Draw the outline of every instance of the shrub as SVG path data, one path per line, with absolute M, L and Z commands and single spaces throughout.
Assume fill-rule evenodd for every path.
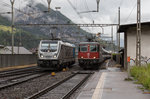
M 143 85 L 146 89 L 150 90 L 150 64 L 146 65 L 148 66 L 140 66 L 142 67 L 137 66 L 133 66 L 130 71 L 131 72 L 131 76 L 133 76 L 138 82 L 136 83 L 139 83 Z

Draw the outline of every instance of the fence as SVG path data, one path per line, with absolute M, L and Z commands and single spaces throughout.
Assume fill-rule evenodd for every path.
M 24 65 L 35 64 L 37 59 L 36 56 L 37 55 L 27 54 L 13 54 L 15 55 L 7 54 L 0 54 L 0 69 L 2 67 L 15 66 Z

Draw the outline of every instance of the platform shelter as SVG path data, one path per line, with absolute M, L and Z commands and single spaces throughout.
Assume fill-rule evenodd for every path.
M 124 33 L 124 50 L 125 48 L 124 53 L 124 65 L 126 69 L 127 67 L 127 57 L 130 56 L 130 65 L 135 65 L 136 55 L 136 37 L 137 29 L 137 25 L 136 23 L 134 24 L 130 24 L 122 25 L 120 26 L 118 31 L 120 32 L 118 33 Z M 142 28 L 140 29 L 142 30 L 141 37 L 141 58 L 142 64 L 150 63 L 150 22 L 145 22 L 141 23 Z

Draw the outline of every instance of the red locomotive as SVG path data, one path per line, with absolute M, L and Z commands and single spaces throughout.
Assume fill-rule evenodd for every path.
M 102 51 L 102 49 L 99 43 L 97 42 L 81 42 L 79 45 L 78 56 L 78 60 L 80 67 L 85 68 L 83 69 L 91 68 L 98 69 L 98 68 L 100 64 L 103 60 Z

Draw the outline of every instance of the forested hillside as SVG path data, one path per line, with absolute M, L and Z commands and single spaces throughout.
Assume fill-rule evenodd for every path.
M 86 41 L 86 36 L 90 35 L 91 34 L 75 26 L 65 27 L 58 28 L 54 27 L 47 27 L 43 26 L 41 27 L 16 27 L 14 28 L 15 38 L 15 46 L 18 46 L 20 41 L 22 46 L 23 46 L 28 49 L 35 48 L 37 48 L 40 40 L 45 39 L 52 39 L 52 34 L 55 38 L 60 37 L 60 39 L 70 42 L 75 42 Z M 44 24 L 46 23 L 51 24 L 55 24 L 56 22 L 56 21 L 60 24 L 73 24 L 72 21 L 58 11 L 55 11 L 51 9 L 51 12 L 49 13 L 40 13 L 30 16 L 26 16 L 23 14 L 16 11 L 15 16 L 15 24 L 27 24 L 25 23 L 31 24 L 29 23 L 39 24 L 43 23 Z M 0 45 L 10 46 L 11 44 L 11 24 L 10 19 L 9 21 L 7 17 L 0 16 Z M 37 5 L 32 5 L 34 6 L 34 10 L 36 10 L 36 12 L 41 12 L 47 10 L 47 9 L 44 5 L 40 4 L 35 4 Z M 31 8 L 26 8 L 22 9 L 25 13 L 29 13 L 33 11 L 33 7 Z M 57 14 L 57 19 L 56 17 Z

